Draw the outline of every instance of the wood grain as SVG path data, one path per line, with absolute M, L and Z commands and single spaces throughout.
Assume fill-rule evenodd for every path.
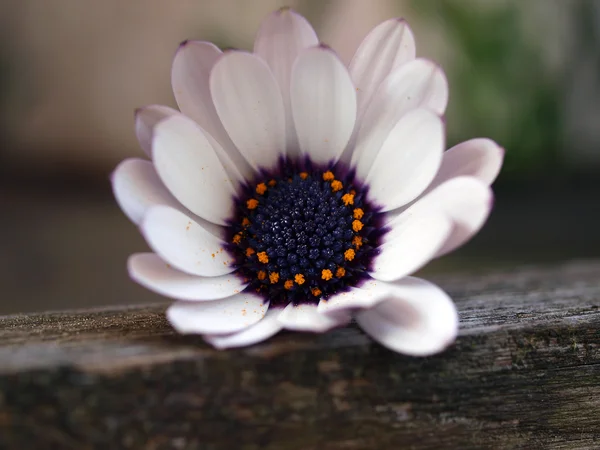
M 0 317 L 0 448 L 5 449 L 276 449 L 288 450 L 321 449 L 600 449 L 600 262 L 588 262 L 541 268 L 523 268 L 490 274 L 476 273 L 439 277 L 435 280 L 452 295 L 459 308 L 462 329 L 456 344 L 442 355 L 422 359 L 399 356 L 375 344 L 354 325 L 322 335 L 283 333 L 258 346 L 221 352 L 209 348 L 199 338 L 176 335 L 164 319 L 164 305 Z

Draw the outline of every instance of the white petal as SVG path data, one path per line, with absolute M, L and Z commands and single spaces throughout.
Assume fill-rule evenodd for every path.
M 413 215 L 419 215 L 433 213 L 442 213 L 451 221 L 452 225 L 451 231 L 443 245 L 434 256 L 438 257 L 455 249 L 469 240 L 482 227 L 490 213 L 493 205 L 493 193 L 488 185 L 476 178 L 467 176 L 461 176 L 449 180 L 436 187 L 415 202 L 407 209 L 403 211 L 393 212 L 388 215 L 385 226 L 395 228 L 398 223 Z
M 159 123 L 167 118 L 174 116 L 183 116 L 180 112 L 169 107 L 158 105 L 152 105 L 136 110 L 136 133 L 141 146 L 151 158 L 152 156 L 152 141 L 154 134 L 154 129 Z M 208 133 L 204 133 L 231 179 L 237 181 L 234 185 L 239 186 L 253 173 L 248 164 L 235 148 L 231 142 L 229 142 L 230 146 L 235 150 L 235 153 L 225 151 L 221 144 L 213 137 Z M 222 130 L 222 128 L 215 111 L 214 115 Z M 212 101 L 209 96 L 210 105 L 212 106 Z M 223 129 L 223 133 L 226 137 L 227 135 Z
M 421 58 L 412 61 L 395 70 L 382 82 L 373 99 L 373 110 L 382 109 L 396 110 L 398 115 L 402 109 L 408 108 L 425 107 L 435 112 L 439 115 L 443 115 L 448 104 L 449 90 L 448 82 L 445 74 L 439 65 L 431 61 Z
M 303 304 L 301 305 L 294 305 L 290 303 L 278 317 L 278 321 L 288 330 L 316 332 L 323 332 L 339 326 L 345 325 L 350 322 L 351 318 L 347 312 L 343 312 L 334 314 L 325 314 L 318 311 L 316 305 Z
M 477 178 L 487 185 L 491 185 L 499 173 L 504 157 L 504 149 L 491 140 L 486 138 L 476 138 L 461 143 L 448 150 L 444 153 L 440 168 L 435 178 L 428 189 L 429 191 L 450 179 L 461 176 L 469 176 Z
M 256 169 L 270 169 L 277 163 L 278 157 L 285 154 L 285 113 L 280 90 L 274 77 L 266 63 L 258 56 L 239 51 L 228 51 L 222 55 L 213 68 L 210 77 L 210 89 L 216 110 L 229 136 L 245 158 Z
M 359 176 L 363 176 L 377 156 L 380 149 L 394 127 L 409 111 L 419 108 L 432 110 L 439 115 L 443 114 L 448 98 L 448 85 L 444 74 L 437 65 L 427 60 L 417 59 L 402 66 L 387 77 L 381 84 L 360 122 L 352 151 L 351 160 L 353 166 L 359 166 Z
M 378 25 L 367 35 L 358 48 L 349 66 L 349 70 L 353 82 L 357 89 L 357 96 L 359 117 L 369 103 L 374 93 L 381 83 L 394 69 L 415 58 L 416 50 L 414 36 L 408 24 L 403 19 L 390 19 Z
M 493 205 L 493 193 L 488 185 L 473 177 L 456 177 L 444 183 L 422 199 L 418 203 L 425 201 L 437 204 L 453 222 L 452 231 L 442 248 L 437 252 L 436 257 L 449 253 L 465 243 L 479 231 L 489 216 Z
M 202 129 L 190 119 L 182 115 L 177 115 L 164 120 L 157 125 L 154 131 L 153 148 L 154 164 L 158 174 L 171 193 L 185 206 L 194 213 L 203 218 L 217 224 L 226 225 L 228 219 L 232 217 L 233 206 L 233 197 L 235 193 L 234 184 L 221 163 L 216 153 Z
M 291 78 L 291 106 L 300 149 L 302 154 L 310 156 L 312 161 L 319 163 L 326 163 L 337 160 L 346 146 L 354 128 L 356 117 L 356 92 L 346 68 L 332 50 L 325 47 L 316 47 L 303 51 L 295 62 Z
M 227 158 L 223 159 L 221 153 L 219 157 L 227 170 L 230 161 L 241 174 L 243 179 L 247 179 L 253 175 L 253 171 L 230 139 L 218 116 L 213 103 L 210 91 L 209 82 L 210 72 L 222 53 L 213 43 L 199 41 L 185 41 L 178 49 L 173 62 L 171 75 L 173 91 L 179 107 L 183 113 L 198 123 L 204 131 L 214 138 L 219 144 Z
M 162 295 L 180 300 L 193 301 L 199 301 L 216 300 L 230 297 L 243 291 L 247 284 L 242 281 L 240 277 L 233 274 L 211 277 L 204 277 L 188 274 L 174 269 L 153 253 L 143 253 L 131 255 L 128 260 L 128 268 L 131 278 L 138 283 L 149 289 Z
M 370 308 L 386 297 L 389 291 L 389 283 L 380 281 L 373 279 L 368 279 L 358 287 L 352 287 L 349 291 L 336 294 L 326 300 L 322 298 L 318 306 L 318 312 L 330 314 L 335 312 L 348 311 L 359 309 Z
M 254 44 L 254 52 L 266 61 L 274 75 L 281 90 L 285 111 L 287 150 L 289 155 L 297 155 L 298 150 L 297 139 L 291 112 L 290 97 L 290 82 L 292 66 L 301 50 L 318 45 L 318 38 L 313 28 L 305 18 L 289 8 L 283 8 L 266 17 L 261 25 Z
M 181 44 L 174 57 L 171 73 L 171 79 L 174 95 L 181 111 L 199 124 L 207 131 L 217 137 L 219 133 L 214 133 L 218 129 L 224 131 L 215 110 L 210 93 L 209 82 L 210 72 L 222 53 L 220 49 L 210 42 L 194 41 L 186 41 Z
M 176 302 L 167 309 L 166 315 L 170 323 L 178 332 L 186 334 L 220 334 L 233 333 L 249 327 L 261 320 L 267 312 L 269 305 L 264 299 L 253 293 L 242 293 L 226 299 L 207 302 Z
M 167 106 L 159 105 L 150 105 L 136 110 L 135 115 L 135 130 L 137 138 L 141 147 L 148 156 L 152 158 L 152 144 L 153 130 L 156 124 L 166 118 L 179 113 L 178 111 Z
M 154 206 L 148 210 L 141 223 L 141 230 L 150 247 L 166 262 L 176 268 L 189 274 L 211 277 L 228 274 L 234 271 L 233 259 L 225 249 L 223 242 L 192 219 L 175 209 L 164 206 Z
M 265 340 L 273 336 L 281 330 L 283 326 L 277 319 L 281 312 L 281 308 L 276 308 L 270 307 L 263 319 L 262 319 L 255 324 L 236 333 L 225 335 L 207 335 L 203 336 L 208 343 L 219 349 L 248 346 Z
M 385 241 L 379 248 L 380 253 L 374 258 L 372 277 L 378 280 L 385 281 L 397 280 L 418 270 L 433 258 L 446 241 L 452 230 L 452 221 L 444 214 L 440 212 L 422 213 L 411 215 L 406 211 L 401 219 L 387 224 L 393 228 L 384 237 Z
M 442 159 L 444 144 L 444 125 L 440 117 L 427 109 L 417 109 L 406 114 L 391 131 L 371 164 L 367 159 L 360 159 L 356 167 L 358 177 L 365 180 L 369 188 L 369 196 L 376 203 L 382 206 L 384 211 L 392 210 L 408 203 L 422 193 L 431 182 L 438 170 Z
M 120 163 L 111 176 L 113 192 L 120 207 L 132 222 L 139 224 L 147 210 L 152 206 L 163 205 L 177 209 L 188 215 L 217 237 L 223 238 L 225 234 L 224 228 L 211 222 L 205 220 L 191 213 L 172 196 L 159 178 L 154 167 L 150 161 L 132 158 Z
M 147 209 L 152 206 L 161 204 L 177 208 L 181 207 L 180 203 L 173 197 L 160 180 L 151 162 L 144 160 L 135 158 L 131 158 L 123 161 L 119 164 L 111 176 L 113 191 L 117 201 L 122 210 L 133 223 L 139 224 Z
M 454 305 L 449 297 L 438 287 L 421 279 L 409 277 L 392 284 L 388 299 L 379 303 L 372 309 L 361 312 L 355 317 L 358 323 L 364 331 L 381 344 L 396 352 L 416 356 L 426 356 L 442 351 L 455 340 L 458 330 L 458 316 Z

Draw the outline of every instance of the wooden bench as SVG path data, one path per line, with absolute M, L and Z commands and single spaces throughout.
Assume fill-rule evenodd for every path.
M 237 350 L 217 351 L 204 344 L 200 338 L 176 335 L 164 319 L 165 305 L 5 316 L 0 318 L 0 449 L 295 449 L 600 449 L 600 261 L 490 273 L 436 277 L 436 281 L 454 297 L 461 316 L 461 332 L 456 344 L 443 354 L 423 359 L 399 356 L 374 343 L 354 325 L 322 335 L 283 333 L 260 345 Z

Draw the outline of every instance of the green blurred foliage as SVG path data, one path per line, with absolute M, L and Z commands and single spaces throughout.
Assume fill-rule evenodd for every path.
M 534 42 L 524 35 L 521 24 L 522 4 L 517 1 L 499 2 L 490 7 L 479 2 L 460 0 L 412 0 L 412 8 L 428 21 L 441 25 L 450 42 L 463 57 L 444 66 L 449 79 L 451 96 L 448 115 L 448 141 L 451 145 L 474 136 L 485 136 L 494 139 L 507 149 L 502 178 L 521 178 L 541 175 L 560 167 L 560 149 L 563 131 L 560 103 L 561 84 L 560 75 L 550 73 L 541 56 L 540 42 Z

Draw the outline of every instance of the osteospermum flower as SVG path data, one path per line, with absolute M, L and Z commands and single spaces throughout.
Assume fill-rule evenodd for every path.
M 320 44 L 314 31 L 305 19 L 287 8 L 269 15 L 259 30 L 253 52 L 221 51 L 209 42 L 185 41 L 176 53 L 172 69 L 172 87 L 181 112 L 164 106 L 148 106 L 136 112 L 136 131 L 141 146 L 152 160 L 129 159 L 119 164 L 112 179 L 115 196 L 124 213 L 138 226 L 153 252 L 130 256 L 128 267 L 132 278 L 143 286 L 177 300 L 167 311 L 168 321 L 181 333 L 198 333 L 218 349 L 258 343 L 283 329 L 317 332 L 348 324 L 353 316 L 364 331 L 389 349 L 412 355 L 428 355 L 442 350 L 456 338 L 459 319 L 451 299 L 434 284 L 408 276 L 431 260 L 445 254 L 463 244 L 482 226 L 490 211 L 493 196 L 489 186 L 500 170 L 504 151 L 488 139 L 473 139 L 444 152 L 445 132 L 443 118 L 449 91 L 444 73 L 433 62 L 416 58 L 413 34 L 403 19 L 383 22 L 365 37 L 347 68 L 330 48 Z

